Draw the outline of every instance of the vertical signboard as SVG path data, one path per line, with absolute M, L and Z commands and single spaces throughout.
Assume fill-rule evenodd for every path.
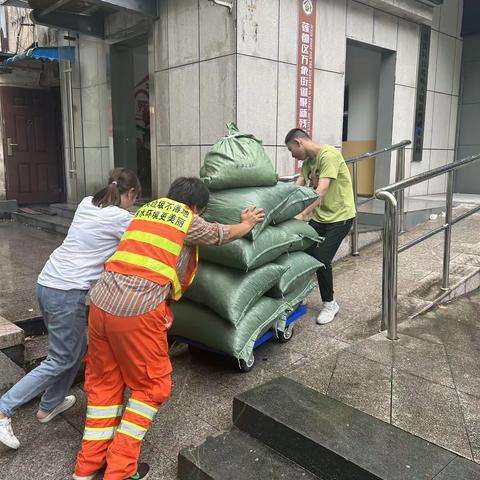
M 297 83 L 296 106 L 296 126 L 304 130 L 311 136 L 313 131 L 313 111 L 314 89 L 315 49 L 316 6 L 316 0 L 299 0 L 298 42 L 297 65 Z M 297 173 L 300 169 L 300 162 L 297 161 L 295 167 Z
M 420 37 L 419 58 L 417 84 L 416 96 L 415 123 L 413 143 L 413 150 L 412 161 L 422 161 L 425 119 L 427 91 L 430 46 L 431 34 L 431 27 L 424 25 L 420 25 Z

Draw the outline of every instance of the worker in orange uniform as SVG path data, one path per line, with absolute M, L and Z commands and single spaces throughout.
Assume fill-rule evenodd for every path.
M 160 405 L 170 396 L 172 368 L 168 354 L 167 331 L 174 319 L 168 306 L 169 300 L 179 300 L 194 278 L 198 260 L 198 245 L 221 245 L 242 237 L 264 218 L 263 210 L 252 207 L 241 212 L 240 224 L 228 225 L 207 222 L 200 216 L 206 208 L 209 197 L 208 189 L 200 179 L 182 177 L 173 182 L 166 198 L 155 200 L 140 208 L 122 238 L 115 254 L 106 262 L 104 274 L 92 290 L 88 329 L 89 347 L 86 359 L 85 390 L 87 397 L 87 410 L 85 430 L 73 477 L 76 480 L 91 480 L 106 463 L 104 480 L 147 479 L 150 467 L 145 463 L 138 463 L 142 441 Z M 124 409 L 124 394 L 126 386 L 130 387 L 131 395 Z

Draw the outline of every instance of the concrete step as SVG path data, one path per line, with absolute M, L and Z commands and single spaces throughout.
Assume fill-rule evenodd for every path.
M 16 200 L 0 200 L 0 219 L 11 219 L 12 213 L 17 211 L 18 207 L 18 204 Z
M 13 361 L 19 365 L 23 365 L 24 361 L 24 332 L 21 328 L 4 318 L 0 316 L 0 351 Z
M 184 449 L 178 455 L 178 479 L 183 480 L 267 480 L 271 479 L 280 480 L 291 480 L 295 479 L 310 480 L 315 480 L 319 478 L 245 433 L 237 430 L 233 430 L 215 437 L 210 437 L 200 446 L 196 448 L 192 447 Z
M 255 388 L 234 398 L 233 415 L 234 425 L 309 471 L 323 479 L 404 480 L 433 479 L 448 466 L 452 468 L 457 455 L 378 419 L 359 411 L 289 379 L 282 377 Z M 461 472 L 470 469 L 480 478 L 480 465 L 466 460 L 457 462 L 458 472 L 451 470 L 451 478 L 466 479 Z
M 0 396 L 2 395 L 25 375 L 25 371 L 21 368 L 6 355 L 0 351 Z
M 50 204 L 49 208 L 52 214 L 55 214 L 61 217 L 66 218 L 73 219 L 77 206 L 77 204 L 60 203 Z
M 54 215 L 50 215 L 42 213 L 38 213 L 34 214 L 21 212 L 12 213 L 12 218 L 20 223 L 47 231 L 64 235 L 66 235 L 71 223 L 71 219 Z

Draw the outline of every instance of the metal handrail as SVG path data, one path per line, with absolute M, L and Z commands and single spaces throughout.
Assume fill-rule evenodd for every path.
M 382 306 L 382 330 L 387 326 L 387 338 L 391 340 L 397 340 L 397 306 L 398 254 L 443 231 L 445 232 L 444 240 L 442 286 L 441 290 L 449 290 L 451 238 L 453 225 L 480 210 L 480 205 L 473 208 L 454 219 L 452 218 L 453 202 L 454 176 L 456 170 L 480 160 L 480 153 L 453 163 L 448 164 L 394 183 L 386 187 L 378 189 L 375 193 L 375 197 L 385 201 L 385 216 L 383 240 Z M 399 231 L 398 227 L 400 211 L 398 201 L 399 193 L 403 193 L 404 189 L 447 173 L 448 177 L 446 199 L 446 215 L 445 224 L 405 244 L 399 248 Z
M 396 174 L 396 181 L 398 182 L 404 179 L 405 171 L 405 147 L 411 144 L 411 140 L 404 140 L 400 142 L 373 152 L 367 152 L 350 158 L 344 161 L 348 165 L 353 164 L 352 181 L 353 192 L 354 196 L 355 210 L 358 211 L 358 175 L 357 162 L 372 158 L 388 152 L 397 151 Z M 359 256 L 358 239 L 359 237 L 357 216 L 354 217 L 352 229 L 351 256 Z M 401 212 L 399 225 L 400 231 L 404 231 L 404 195 L 402 191 L 398 196 L 399 211 Z M 278 177 L 281 182 L 288 182 L 296 180 L 299 176 L 299 173 L 293 175 Z
M 353 164 L 352 179 L 352 183 L 354 196 L 355 210 L 358 211 L 358 172 L 357 163 L 360 161 L 372 158 L 388 152 L 397 151 L 396 172 L 396 182 L 403 180 L 405 175 L 405 147 L 411 144 L 411 140 L 404 140 L 400 142 L 373 152 L 369 152 L 350 158 L 345 161 L 347 165 Z M 359 256 L 359 245 L 358 241 L 359 237 L 358 226 L 358 217 L 356 215 L 353 221 L 353 226 L 351 248 L 351 256 Z M 398 201 L 400 213 L 400 221 L 399 225 L 400 231 L 404 231 L 404 194 L 402 191 L 398 196 L 397 202 Z
M 347 164 L 354 163 L 363 160 L 374 157 L 387 152 L 394 151 L 411 144 L 411 140 L 404 140 L 400 142 L 389 147 L 386 147 L 376 151 L 372 152 L 367 152 L 350 158 L 344 162 Z

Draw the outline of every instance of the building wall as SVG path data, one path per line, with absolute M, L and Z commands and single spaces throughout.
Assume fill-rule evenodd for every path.
M 413 162 L 407 171 L 411 176 L 454 161 L 456 144 L 456 135 L 458 104 L 463 40 L 460 36 L 463 10 L 463 0 L 445 0 L 444 5 L 434 8 L 434 15 L 432 25 L 426 110 L 423 158 L 421 162 Z M 441 176 L 411 188 L 408 193 L 414 195 L 441 193 L 446 192 L 446 176 Z M 411 157 L 412 152 L 408 151 L 407 158 Z
M 172 180 L 182 175 L 199 175 L 201 160 L 213 144 L 225 134 L 225 123 L 237 120 L 237 107 L 236 72 L 237 64 L 234 16 L 229 14 L 227 9 L 213 5 L 209 2 L 200 2 L 188 0 L 159 0 L 160 20 L 155 24 L 152 68 L 154 72 L 153 90 L 151 94 L 155 115 L 151 124 L 155 130 L 152 139 L 156 139 L 156 168 L 151 170 L 159 195 L 165 194 Z
M 457 158 L 461 159 L 480 152 L 480 40 L 480 34 L 475 35 L 464 37 L 464 44 L 462 65 L 463 73 L 463 86 L 461 100 L 459 133 Z M 456 178 L 455 192 L 475 194 L 480 194 L 480 164 L 477 163 L 471 166 L 463 168 L 457 171 Z
M 68 65 L 62 63 L 60 72 L 64 131 L 68 202 L 78 202 L 86 195 L 91 195 L 101 188 L 106 182 L 109 170 L 113 167 L 113 149 L 110 145 L 109 131 L 109 120 L 111 111 L 109 90 L 107 82 L 107 56 L 108 46 L 103 40 L 85 35 L 80 35 L 77 41 L 72 43 L 76 45 L 76 63 L 72 65 L 72 86 L 74 143 L 76 168 L 74 172 L 68 173 L 72 166 L 72 149 L 70 144 L 68 110 L 69 95 L 67 91 L 68 87 L 64 70 Z
M 149 34 L 149 69 L 151 73 L 152 176 L 154 193 L 164 195 L 173 179 L 181 175 L 198 175 L 202 160 L 210 147 L 224 134 L 226 122 L 235 121 L 242 131 L 253 133 L 264 142 L 265 148 L 280 174 L 292 174 L 294 165 L 283 143 L 284 135 L 295 124 L 296 73 L 298 0 L 237 0 L 232 15 L 227 9 L 205 1 L 187 0 L 158 0 L 160 17 Z M 342 134 L 346 49 L 348 39 L 394 52 L 389 62 L 396 72 L 392 91 L 381 93 L 380 102 L 393 98 L 392 143 L 413 137 L 419 42 L 419 22 L 431 21 L 432 9 L 412 0 L 395 1 L 391 0 L 317 0 L 314 117 L 313 136 L 318 142 L 341 145 Z M 406 155 L 406 175 L 413 174 L 453 160 L 462 40 L 459 36 L 463 0 L 445 0 L 445 4 L 434 11 L 423 160 L 410 166 L 411 150 Z M 81 67 L 77 69 L 74 93 L 76 143 L 78 172 L 75 184 L 78 195 L 93 192 L 113 165 L 113 148 L 109 143 L 108 118 L 111 112 L 106 62 L 108 47 L 105 42 L 80 35 L 78 46 Z M 106 23 L 109 41 L 119 39 L 125 34 L 132 36 L 142 28 L 149 30 L 139 17 L 115 13 Z M 390 161 L 384 158 L 381 167 L 377 164 L 376 187 L 394 180 L 395 155 Z M 413 194 L 442 192 L 446 188 L 443 178 L 411 189 Z

